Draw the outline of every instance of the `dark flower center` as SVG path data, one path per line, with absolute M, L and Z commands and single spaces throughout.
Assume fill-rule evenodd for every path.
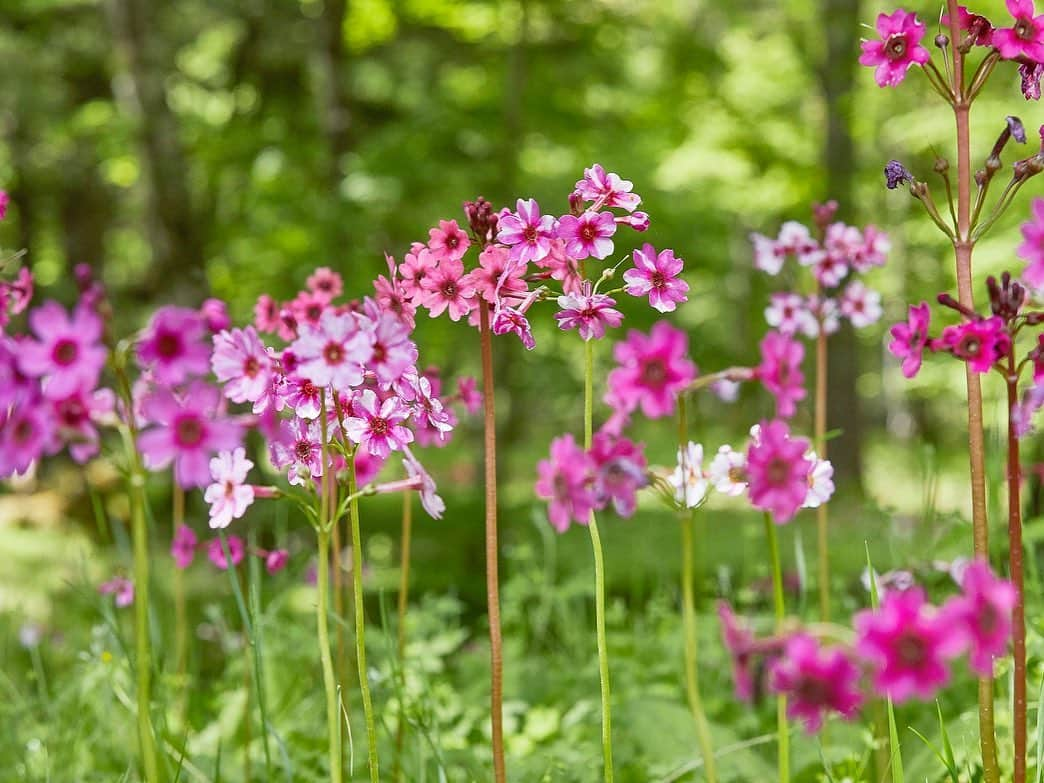
M 956 351 L 959 355 L 970 358 L 974 358 L 978 356 L 982 347 L 981 341 L 975 336 L 970 336 L 963 337 L 958 345 Z
M 537 239 L 537 231 L 535 227 L 527 225 L 523 230 L 523 236 L 527 243 L 535 243 Z
M 251 378 L 256 377 L 260 370 L 260 364 L 255 357 L 251 356 L 244 361 L 243 368 L 243 372 L 246 377 Z
M 886 56 L 893 61 L 898 60 L 904 57 L 907 51 L 907 42 L 905 34 L 898 34 L 890 37 L 887 42 L 885 48 Z
M 1018 18 L 1013 27 L 1015 34 L 1020 40 L 1033 41 L 1035 30 L 1031 19 L 1024 18 Z
M 663 385 L 667 376 L 667 372 L 666 367 L 663 361 L 658 359 L 654 359 L 646 362 L 642 365 L 641 374 L 641 380 L 645 383 L 651 386 L 656 386 Z
M 78 426 L 88 418 L 88 412 L 85 406 L 79 398 L 73 397 L 64 401 L 59 405 L 58 414 L 63 425 L 70 428 L 74 428 Z
M 820 678 L 809 676 L 803 676 L 798 679 L 794 689 L 797 699 L 802 702 L 817 705 L 826 705 L 830 704 L 833 691 L 829 683 Z
M 301 394 L 308 397 L 318 396 L 319 390 L 310 380 L 304 380 L 300 387 Z
M 446 236 L 445 241 L 445 246 L 450 249 L 456 249 L 459 245 L 460 241 L 458 235 L 454 233 L 451 233 Z
M 166 332 L 159 335 L 155 342 L 157 354 L 164 359 L 172 359 L 178 357 L 182 352 L 182 341 L 180 336 L 174 333 Z
M 14 428 L 14 439 L 16 443 L 26 443 L 30 441 L 35 431 L 34 427 L 30 421 L 22 418 Z
M 979 628 L 982 633 L 988 634 L 997 630 L 1000 624 L 1000 617 L 994 606 L 986 604 L 978 613 L 976 618 Z
M 327 364 L 334 365 L 342 363 L 345 357 L 344 347 L 339 343 L 335 342 L 330 342 L 324 347 L 322 355 Z
M 374 417 L 370 422 L 370 429 L 372 434 L 379 436 L 383 436 L 387 434 L 390 428 L 389 422 L 385 419 L 380 417 Z
M 458 290 L 456 283 L 452 281 L 446 281 L 441 288 L 441 292 L 447 299 L 452 299 L 457 296 Z
M 748 478 L 746 469 L 736 466 L 734 467 L 730 467 L 727 474 L 730 481 L 737 483 L 746 483 Z
M 317 322 L 321 316 L 323 311 L 322 305 L 315 303 L 308 306 L 305 311 L 306 319 L 312 322 Z
M 294 452 L 298 461 L 305 462 L 310 460 L 312 453 L 312 444 L 306 440 L 299 440 L 295 445 Z
M 899 659 L 905 666 L 913 668 L 919 667 L 924 664 L 928 657 L 925 643 L 922 638 L 911 632 L 905 632 L 896 640 L 895 649 Z
M 72 364 L 76 360 L 79 353 L 78 345 L 73 340 L 66 338 L 62 338 L 55 343 L 52 354 L 53 361 L 60 366 L 67 366 Z
M 663 288 L 666 283 L 666 278 L 662 272 L 657 271 L 653 273 L 651 280 L 652 286 L 655 288 Z
M 182 447 L 193 447 L 199 445 L 202 441 L 205 433 L 203 422 L 194 416 L 187 416 L 179 420 L 175 426 L 175 435 L 178 442 Z
M 788 461 L 778 457 L 771 460 L 766 467 L 766 474 L 770 483 L 777 485 L 784 483 L 790 475 L 790 467 Z
M 596 238 L 597 234 L 594 225 L 587 223 L 582 226 L 580 233 L 580 237 L 586 242 L 591 242 Z
M 376 342 L 373 347 L 372 360 L 376 363 L 381 363 L 387 358 L 387 348 L 381 342 Z

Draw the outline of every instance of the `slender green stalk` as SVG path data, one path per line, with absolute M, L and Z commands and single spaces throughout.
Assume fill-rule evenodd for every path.
M 349 505 L 353 562 L 352 573 L 356 638 L 356 652 L 359 680 L 365 716 L 368 742 L 368 765 L 372 783 L 380 783 L 376 728 L 370 691 L 368 682 L 365 643 L 365 619 L 363 601 L 362 574 L 362 547 L 356 481 L 354 452 L 348 456 L 348 491 L 352 498 Z
M 404 695 L 405 689 L 406 616 L 408 605 L 410 558 L 412 531 L 412 516 L 413 496 L 412 492 L 404 492 L 401 523 L 400 585 L 398 600 L 397 652 L 399 663 L 400 690 Z M 402 751 L 405 737 L 405 704 L 399 704 L 400 714 L 396 734 L 396 752 L 392 780 L 399 781 L 402 775 L 401 762 Z
M 187 624 L 187 616 L 184 573 L 182 568 L 175 568 L 174 573 L 175 621 L 175 649 L 176 671 L 179 691 L 179 701 L 184 706 L 184 696 L 187 692 L 184 677 L 187 664 L 187 647 L 188 643 Z M 185 493 L 176 480 L 172 479 L 172 525 L 175 532 L 184 524 L 185 504 Z
M 602 737 L 604 768 L 604 778 L 607 783 L 612 783 L 614 777 L 612 755 L 611 710 L 611 690 L 605 622 L 605 584 L 603 552 L 595 513 L 591 511 L 588 527 L 591 539 L 594 559 L 595 581 L 596 629 L 601 696 L 602 724 Z M 584 437 L 585 449 L 590 449 L 593 437 L 593 342 L 585 341 L 585 386 Z
M 317 588 L 318 592 L 317 611 L 317 628 L 326 700 L 326 705 L 328 736 L 328 759 L 331 783 L 341 783 L 342 779 L 340 719 L 337 701 L 337 691 L 330 648 L 328 621 L 330 551 L 330 535 L 328 531 L 321 528 L 318 532 Z
M 777 633 L 781 631 L 785 616 L 785 609 L 781 562 L 776 527 L 770 514 L 766 513 L 764 517 L 766 534 L 772 571 L 773 602 Z M 777 702 L 778 766 L 780 783 L 789 783 L 790 777 L 789 746 L 789 729 L 787 715 L 786 695 L 778 695 Z

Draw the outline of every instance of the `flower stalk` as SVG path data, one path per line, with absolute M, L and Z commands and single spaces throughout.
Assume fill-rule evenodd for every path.
M 773 602 L 776 633 L 781 633 L 785 620 L 785 607 L 781 563 L 776 526 L 769 512 L 764 514 L 766 537 L 769 549 L 769 555 L 772 577 Z M 781 694 L 777 698 L 778 775 L 780 783 L 790 783 L 789 739 L 789 731 L 786 696 Z
M 827 460 L 826 426 L 827 422 L 828 364 L 827 336 L 822 314 L 820 314 L 816 345 L 816 372 L 814 410 L 814 441 L 818 459 Z M 828 503 L 821 503 L 817 510 L 818 589 L 821 622 L 830 622 L 830 577 L 828 523 Z M 819 285 L 817 281 L 817 299 L 819 296 Z
M 1027 696 L 1024 579 L 1021 504 L 1021 473 L 1019 440 L 1016 429 L 1015 414 L 1018 397 L 1018 376 L 1013 348 L 1008 354 L 1006 379 L 1008 410 L 1008 443 L 1007 468 L 1009 555 L 1010 577 L 1016 592 L 1016 599 L 1013 611 L 1013 640 L 1014 678 L 1013 719 L 1014 757 L 1013 783 L 1025 783 L 1027 771 Z
M 182 568 L 174 568 L 175 629 L 175 668 L 180 690 L 182 688 L 187 662 L 187 647 L 188 643 L 187 626 L 187 616 L 184 573 Z M 177 532 L 184 523 L 185 511 L 185 496 L 184 491 L 172 476 L 172 522 L 173 530 Z
M 397 649 L 400 685 L 404 690 L 405 680 L 405 657 L 407 637 L 406 632 L 406 618 L 408 606 L 410 558 L 412 531 L 412 518 L 413 494 L 407 490 L 403 495 L 401 526 L 400 579 L 398 603 Z M 392 777 L 397 781 L 401 780 L 401 758 L 405 735 L 405 705 L 400 704 L 400 715 L 397 728 L 395 766 Z

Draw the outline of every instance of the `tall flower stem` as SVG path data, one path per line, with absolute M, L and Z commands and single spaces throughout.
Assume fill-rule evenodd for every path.
M 764 517 L 765 521 L 765 531 L 769 549 L 769 555 L 772 573 L 773 602 L 776 632 L 781 633 L 785 617 L 785 609 L 781 563 L 776 526 L 770 514 L 766 513 Z M 786 697 L 781 694 L 777 698 L 778 769 L 780 783 L 790 783 L 789 738 Z
M 321 397 L 321 444 L 322 474 L 320 478 L 320 511 L 317 529 L 318 542 L 317 557 L 317 630 L 326 701 L 329 771 L 331 783 L 341 783 L 343 777 L 342 766 L 340 718 L 337 695 L 337 683 L 334 673 L 328 624 L 330 584 L 330 501 L 331 467 L 329 457 L 326 394 L 325 390 Z
M 1020 449 L 1014 414 L 1018 399 L 1017 383 L 1018 377 L 1013 353 L 1009 353 L 1007 381 L 1008 425 L 1008 455 L 1007 472 L 1009 516 L 1008 520 L 1010 577 L 1016 589 L 1016 601 L 1013 611 L 1014 695 L 1013 706 L 1014 760 L 1013 783 L 1025 783 L 1027 759 L 1027 700 L 1026 645 L 1023 556 L 1021 503 L 1021 482 Z
M 682 543 L 682 588 L 683 620 L 685 635 L 685 666 L 687 697 L 696 728 L 707 783 L 717 783 L 717 774 L 710 732 L 699 689 L 698 668 L 698 642 L 694 590 L 693 529 L 696 523 L 696 509 L 687 516 L 682 512 L 679 517 Z M 678 425 L 679 453 L 684 462 L 688 441 L 688 432 L 686 412 L 686 397 L 683 392 L 678 399 Z M 682 475 L 686 472 L 683 464 Z
M 405 675 L 404 671 L 406 644 L 406 617 L 408 605 L 410 558 L 412 530 L 412 518 L 413 496 L 411 492 L 404 492 L 403 497 L 400 566 L 400 585 L 398 599 L 398 628 L 397 649 L 400 685 L 404 687 Z M 405 704 L 399 704 L 400 715 L 397 728 L 395 766 L 392 779 L 398 782 L 401 778 L 401 758 L 405 734 Z
M 184 695 L 188 692 L 182 681 L 187 665 L 187 646 L 188 642 L 187 627 L 187 616 L 184 573 L 182 568 L 174 568 L 175 630 L 175 668 L 178 680 L 179 694 L 179 702 L 184 705 Z M 172 526 L 175 534 L 184 523 L 185 511 L 185 492 L 172 477 Z
M 955 118 L 958 160 L 957 183 L 957 229 L 954 245 L 958 298 L 961 305 L 974 310 L 972 282 L 972 254 L 974 243 L 971 237 L 971 181 L 969 113 L 971 103 L 965 88 L 964 57 L 959 44 L 964 38 L 959 26 L 958 0 L 947 0 L 947 11 L 950 22 L 950 51 L 952 55 L 953 100 L 952 105 Z M 985 484 L 985 454 L 981 388 L 979 375 L 966 363 L 967 408 L 970 478 L 972 498 L 973 544 L 975 555 L 984 559 L 988 557 L 988 535 Z M 999 783 L 993 708 L 993 678 L 980 678 L 978 690 L 980 738 L 984 783 Z
M 495 397 L 491 337 L 488 305 L 483 299 L 480 303 L 480 334 L 483 383 L 484 431 L 485 527 L 487 606 L 489 626 L 491 665 L 491 731 L 495 783 L 505 783 L 506 778 L 503 741 L 502 650 L 499 591 L 498 559 L 496 440 Z
M 358 502 L 355 460 L 353 452 L 348 459 L 348 486 L 350 498 L 349 509 L 353 563 L 352 572 L 352 580 L 354 603 L 356 650 L 358 673 L 367 730 L 368 748 L 368 766 L 372 783 L 380 783 L 379 766 L 377 747 L 376 724 L 368 681 L 365 642 L 365 618 L 363 600 L 362 571 L 362 548 Z
M 816 371 L 814 413 L 814 440 L 818 458 L 825 460 L 827 456 L 826 427 L 827 423 L 828 365 L 827 337 L 822 318 L 820 318 L 816 347 Z M 830 615 L 830 581 L 828 519 L 828 504 L 822 502 L 817 509 L 818 588 L 821 620 L 829 623 Z
M 336 646 L 336 667 L 337 679 L 341 686 L 343 696 L 348 671 L 346 645 L 345 598 L 344 571 L 342 559 L 343 547 L 341 535 L 341 520 L 338 518 L 333 521 L 331 532 L 332 566 L 333 606 L 334 615 L 341 620 L 335 626 Z M 332 500 L 332 505 L 336 505 L 336 500 Z
M 592 510 L 588 526 L 593 551 L 595 578 L 596 631 L 601 697 L 602 723 L 602 737 L 604 768 L 604 780 L 608 783 L 612 783 L 614 777 L 612 754 L 611 708 L 611 691 L 605 621 L 605 591 L 604 558 L 596 516 Z M 585 378 L 584 437 L 585 450 L 591 448 L 593 436 L 593 341 L 585 341 Z

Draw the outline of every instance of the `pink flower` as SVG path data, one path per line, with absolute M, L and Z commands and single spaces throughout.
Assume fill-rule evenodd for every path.
M 811 234 L 810 229 L 806 226 L 796 221 L 787 221 L 782 224 L 777 239 L 777 243 L 781 252 L 787 255 L 793 255 L 801 266 L 814 266 L 822 261 L 825 251 Z
M 926 603 L 923 591 L 915 586 L 907 591 L 887 591 L 878 610 L 863 610 L 854 619 L 857 636 L 856 652 L 874 667 L 874 686 L 877 692 L 888 696 L 896 702 L 903 702 L 914 696 L 929 700 L 948 682 L 950 674 L 947 661 L 960 653 L 963 646 L 963 629 L 951 623 L 932 606 Z
M 26 267 L 20 267 L 16 279 L 8 283 L 0 281 L 0 322 L 6 317 L 8 311 L 15 315 L 19 314 L 27 308 L 32 299 L 34 292 L 34 279 L 30 270 Z M 82 296 L 77 309 L 93 310 L 88 296 Z
M 1011 339 L 1006 330 L 1003 320 L 997 315 L 947 327 L 932 345 L 933 350 L 945 350 L 951 352 L 954 356 L 967 362 L 974 371 L 982 373 L 988 372 L 993 366 L 1011 350 Z
M 428 308 L 433 319 L 448 309 L 450 320 L 457 321 L 470 312 L 475 291 L 469 287 L 465 277 L 462 261 L 455 259 L 445 259 L 439 263 L 437 267 L 429 271 L 422 284 L 425 291 L 425 295 L 422 304 Z
M 421 245 L 417 247 L 405 256 L 398 269 L 400 275 L 402 279 L 401 285 L 403 290 L 415 305 L 421 304 L 426 295 L 425 280 L 438 265 L 438 261 L 429 249 Z
M 414 365 L 418 357 L 416 345 L 409 339 L 409 331 L 404 323 L 389 313 L 383 313 L 364 327 L 371 333 L 372 355 L 367 368 L 372 371 L 381 385 L 387 386 L 399 380 L 407 370 Z
M 605 432 L 598 432 L 594 436 L 589 454 L 594 470 L 594 489 L 599 508 L 611 503 L 620 517 L 629 517 L 634 513 L 637 503 L 637 491 L 649 484 L 646 473 L 647 463 L 642 446 L 624 437 L 617 437 Z
M 271 441 L 269 451 L 273 465 L 280 470 L 289 468 L 288 478 L 290 485 L 309 486 L 313 480 L 323 475 L 321 432 L 320 422 L 296 418 L 289 422 L 280 437 Z
M 655 418 L 673 414 L 677 395 L 685 389 L 696 375 L 695 365 L 687 358 L 688 342 L 685 333 L 664 322 L 656 323 L 648 335 L 633 330 L 629 332 L 627 340 L 614 346 L 614 357 L 620 366 L 610 372 L 608 379 L 609 393 L 606 400 L 628 412 L 640 407 L 646 417 Z
M 584 178 L 576 182 L 576 191 L 583 200 L 596 203 L 598 208 L 621 208 L 631 212 L 641 203 L 641 198 L 637 194 L 632 193 L 633 185 L 632 181 L 622 180 L 616 173 L 607 173 L 599 163 L 584 170 Z
M 456 220 L 440 220 L 438 228 L 429 229 L 429 238 L 428 246 L 435 258 L 440 262 L 447 260 L 460 260 L 470 245 L 470 241 L 467 235 L 459 226 Z
M 302 325 L 316 327 L 329 306 L 329 302 L 323 295 L 309 291 L 301 291 L 288 305 L 289 310 L 298 329 Z
M 352 441 L 379 458 L 387 457 L 391 450 L 400 450 L 413 440 L 413 433 L 403 424 L 409 416 L 409 411 L 397 396 L 391 396 L 378 405 L 378 399 L 372 390 L 364 389 L 354 401 L 355 415 L 344 420 L 344 432 Z
M 581 260 L 590 256 L 601 260 L 613 253 L 614 242 L 609 238 L 615 234 L 616 224 L 612 213 L 586 211 L 581 216 L 566 215 L 559 219 L 556 229 L 556 236 L 564 241 L 566 253 L 575 259 Z
M 882 317 L 881 297 L 879 293 L 869 288 L 858 279 L 847 285 L 841 297 L 840 304 L 840 312 L 847 317 L 855 328 L 863 328 L 876 322 Z
M 228 308 L 226 303 L 220 299 L 212 298 L 207 298 L 200 307 L 199 314 L 203 319 L 207 330 L 213 334 L 228 329 L 231 325 L 231 319 L 228 313 Z
M 227 570 L 228 564 L 220 538 L 216 538 L 209 541 L 207 545 L 207 555 L 211 562 L 220 570 Z M 227 545 L 231 561 L 233 567 L 238 566 L 245 556 L 245 546 L 243 541 L 240 537 L 233 535 L 226 538 Z
M 812 465 L 804 458 L 810 444 L 804 438 L 791 438 L 787 425 L 781 421 L 762 422 L 758 438 L 749 445 L 747 453 L 747 469 L 750 500 L 753 506 L 770 513 L 776 524 L 784 524 L 790 521 L 803 506 L 809 489 L 808 478 Z
M 1012 614 L 1017 602 L 1017 591 L 1009 581 L 996 577 L 984 560 L 977 560 L 966 567 L 961 580 L 963 595 L 951 599 L 941 612 L 965 630 L 969 646 L 969 665 L 977 673 L 986 677 L 993 676 L 993 659 L 1004 655 L 1012 635 Z
M 403 449 L 404 454 L 403 462 L 408 475 L 412 478 L 419 479 L 420 485 L 419 494 L 422 506 L 426 512 L 434 519 L 441 519 L 446 507 L 444 502 L 437 492 L 436 484 L 430 475 L 407 447 Z
M 56 428 L 56 434 L 69 444 L 69 452 L 75 461 L 82 464 L 99 451 L 99 435 L 95 425 L 101 420 L 112 415 L 115 409 L 115 396 L 110 389 L 98 389 L 91 392 L 81 389 L 64 398 L 53 400 L 53 421 Z
M 307 278 L 306 283 L 309 290 L 327 303 L 341 295 L 343 291 L 343 281 L 340 275 L 327 267 L 319 267 Z
M 566 253 L 562 240 L 556 239 L 551 244 L 549 253 L 543 258 L 534 262 L 539 267 L 547 272 L 553 279 L 561 282 L 563 293 L 580 293 L 582 286 L 582 279 L 579 273 L 577 261 Z
M 535 346 L 535 340 L 532 334 L 531 327 L 524 313 L 517 309 L 509 307 L 503 307 L 495 313 L 490 325 L 493 333 L 499 335 L 510 333 L 516 334 L 527 350 L 532 350 Z
M 862 53 L 859 59 L 860 64 L 876 67 L 875 80 L 880 87 L 894 87 L 902 82 L 909 68 L 915 64 L 922 66 L 930 60 L 930 54 L 920 43 L 925 34 L 925 25 L 918 21 L 915 14 L 899 9 L 889 15 L 882 13 L 877 18 L 876 29 L 882 40 L 864 40 L 861 45 Z
M 591 457 L 577 445 L 571 433 L 552 440 L 549 459 L 540 461 L 538 465 L 538 480 L 535 486 L 536 493 L 539 498 L 549 501 L 548 512 L 549 520 L 559 533 L 564 533 L 572 521 L 585 525 L 589 522 L 590 515 L 597 505 L 597 499 L 594 488 L 593 467 Z
M 729 604 L 724 601 L 719 601 L 717 607 L 724 645 L 731 658 L 732 668 L 736 697 L 745 702 L 753 701 L 755 691 L 754 670 L 755 637 L 749 626 L 736 615 Z
M 772 665 L 770 675 L 770 686 L 776 692 L 787 696 L 787 714 L 791 719 L 802 720 L 808 733 L 813 734 L 820 731 L 826 713 L 837 712 L 847 719 L 854 718 L 862 702 L 862 696 L 859 688 L 860 670 L 840 648 L 823 648 L 817 639 L 805 633 L 798 633 L 788 639 L 782 654 Z
M 118 608 L 124 608 L 132 604 L 134 600 L 134 583 L 125 577 L 116 577 L 99 585 L 98 592 L 103 595 L 107 595 L 111 594 L 115 596 L 115 606 Z
M 585 283 L 584 294 L 579 295 L 569 294 L 558 297 L 559 312 L 554 316 L 562 330 L 577 329 L 583 340 L 600 339 L 605 336 L 606 327 L 617 327 L 622 323 L 623 314 L 614 308 L 616 301 L 607 295 L 590 293 L 590 283 Z
M 198 539 L 194 531 L 186 525 L 180 525 L 175 531 L 173 536 L 170 550 L 176 567 L 183 570 L 193 562 L 198 544 Z
M 993 26 L 986 18 L 980 15 L 970 13 L 965 6 L 958 6 L 958 28 L 965 33 L 974 33 L 975 37 L 973 43 L 978 46 L 989 46 L 992 42 Z M 948 35 L 950 24 L 950 18 L 948 14 L 942 14 L 940 23 Z
M 180 400 L 168 389 L 162 387 L 155 390 L 144 402 L 144 413 L 153 426 L 139 434 L 138 442 L 146 467 L 153 471 L 163 469 L 174 462 L 176 480 L 181 487 L 188 488 L 206 486 L 210 481 L 209 459 L 216 452 L 232 449 L 239 445 L 242 433 L 240 427 L 232 421 L 221 418 L 218 408 L 220 396 L 217 389 L 200 381 L 195 381 Z
M 1020 88 L 1026 100 L 1039 100 L 1041 96 L 1041 89 L 1040 82 L 1043 75 L 1044 77 L 1044 64 L 1039 63 L 1025 64 L 1019 64 L 1018 71 L 1021 78 Z
M 283 403 L 294 411 L 295 415 L 303 419 L 315 419 L 320 415 L 324 390 L 317 386 L 308 379 L 292 376 L 287 379 L 282 395 Z
M 390 257 L 386 257 L 389 264 L 390 273 L 388 278 L 382 275 L 378 276 L 374 283 L 374 294 L 376 302 L 383 310 L 399 319 L 411 330 L 415 328 L 415 319 L 416 307 L 402 282 L 398 278 L 394 262 Z
M 912 378 L 917 374 L 922 363 L 922 356 L 929 339 L 928 332 L 930 320 L 930 311 L 927 303 L 923 302 L 918 305 L 910 305 L 907 322 L 894 325 L 889 329 L 893 339 L 887 348 L 893 355 L 902 360 L 902 371 L 905 377 Z
M 652 245 L 647 243 L 640 249 L 633 252 L 634 269 L 627 270 L 624 275 L 625 291 L 632 296 L 648 296 L 650 305 L 659 312 L 673 312 L 678 304 L 687 301 L 688 283 L 678 278 L 683 268 L 683 260 L 675 257 L 673 250 L 666 249 L 657 254 Z
M 273 333 L 279 331 L 281 323 L 279 315 L 280 309 L 280 305 L 271 297 L 266 294 L 262 294 L 258 299 L 254 308 L 254 325 L 259 332 L 266 333 Z
M 1037 197 L 1031 203 L 1032 220 L 1021 225 L 1021 232 L 1024 240 L 1015 251 L 1017 255 L 1029 263 L 1022 275 L 1023 279 L 1033 288 L 1044 288 L 1044 198 Z
M 891 244 L 889 236 L 872 225 L 868 225 L 864 229 L 862 236 L 862 244 L 854 248 L 850 260 L 854 269 L 861 274 L 868 272 L 872 268 L 884 266 L 891 248 Z
M 1044 61 L 1044 15 L 1036 16 L 1033 0 L 1006 0 L 1007 9 L 1016 20 L 1012 28 L 998 28 L 993 31 L 991 42 L 997 49 L 1001 57 L 1007 59 L 1016 59 L 1022 56 L 1036 62 Z
M 527 291 L 527 285 L 524 278 L 526 270 L 525 264 L 510 261 L 508 249 L 497 245 L 490 245 L 479 254 L 479 266 L 465 276 L 466 285 L 489 304 L 495 305 L 504 297 L 519 299 L 523 298 Z
M 240 518 L 254 501 L 254 488 L 246 482 L 247 476 L 254 463 L 246 457 L 243 447 L 237 447 L 233 452 L 224 451 L 210 461 L 210 473 L 214 483 L 207 487 L 204 494 L 204 499 L 209 505 L 210 527 L 214 529 L 228 527 L 232 520 Z
M 48 411 L 36 400 L 28 400 L 16 405 L 10 412 L 0 409 L 0 478 L 5 478 L 15 474 L 23 474 L 43 453 L 52 439 L 53 429 L 53 421 Z
M 445 441 L 445 435 L 453 430 L 455 419 L 436 392 L 432 379 L 424 375 L 419 376 L 411 375 L 409 383 L 414 420 L 416 424 L 418 440 L 423 432 L 426 438 L 430 437 L 430 442 Z M 439 383 L 436 376 L 435 384 Z
M 798 294 L 786 292 L 771 293 L 769 306 L 765 310 L 766 322 L 780 333 L 789 336 L 799 332 L 813 338 L 818 333 L 818 325 L 815 316 L 807 306 L 805 298 Z
M 317 327 L 302 326 L 300 336 L 289 346 L 300 362 L 296 372 L 320 387 L 332 386 L 339 389 L 354 387 L 362 383 L 364 375 L 363 365 L 372 358 L 372 339 L 368 332 L 361 329 L 355 316 L 350 313 L 338 314 L 331 310 L 324 312 Z
M 754 250 L 754 267 L 772 276 L 778 275 L 781 270 L 786 257 L 786 251 L 777 241 L 758 233 L 752 233 L 750 237 Z
M 796 403 L 805 398 L 804 379 L 801 366 L 804 356 L 804 348 L 802 344 L 781 333 L 769 331 L 759 344 L 763 360 L 757 369 L 757 376 L 767 390 L 775 396 L 777 405 L 777 417 L 788 418 L 796 413 Z
M 477 389 L 477 380 L 473 377 L 469 376 L 465 376 L 458 379 L 458 389 L 457 394 L 466 411 L 471 415 L 475 415 L 482 409 L 483 401 L 482 395 Z
M 206 323 L 197 311 L 182 307 L 164 306 L 156 311 L 138 343 L 137 352 L 139 362 L 146 368 L 151 370 L 158 382 L 167 385 L 179 384 L 194 376 L 206 375 L 210 368 L 210 349 L 204 341 L 206 334 Z
M 10 195 L 5 191 L 0 189 L 0 220 L 5 219 L 10 202 Z
M 254 402 L 254 412 L 258 413 L 266 407 L 272 384 L 272 361 L 266 348 L 251 325 L 245 328 L 221 331 L 213 337 L 214 350 L 211 359 L 211 366 L 218 381 L 224 383 L 224 395 L 235 403 Z
M 43 393 L 50 398 L 65 398 L 80 389 L 87 391 L 94 389 L 106 361 L 107 351 L 100 343 L 102 332 L 102 321 L 90 310 L 78 308 L 68 315 L 62 306 L 52 300 L 30 312 L 29 324 L 37 340 L 27 339 L 19 344 L 16 353 L 19 368 L 26 376 L 42 379 Z
M 737 497 L 746 491 L 748 478 L 746 466 L 746 453 L 742 451 L 734 451 L 731 446 L 723 445 L 711 461 L 707 473 L 707 478 L 717 491 L 728 496 Z
M 517 212 L 504 214 L 498 221 L 498 241 L 510 247 L 510 260 L 526 263 L 539 261 L 549 254 L 554 236 L 554 218 L 549 215 L 541 215 L 539 204 L 533 199 L 526 200 L 518 199 L 517 204 Z
M 265 556 L 265 566 L 268 573 L 273 575 L 284 569 L 288 563 L 289 559 L 289 553 L 286 549 L 270 550 Z

